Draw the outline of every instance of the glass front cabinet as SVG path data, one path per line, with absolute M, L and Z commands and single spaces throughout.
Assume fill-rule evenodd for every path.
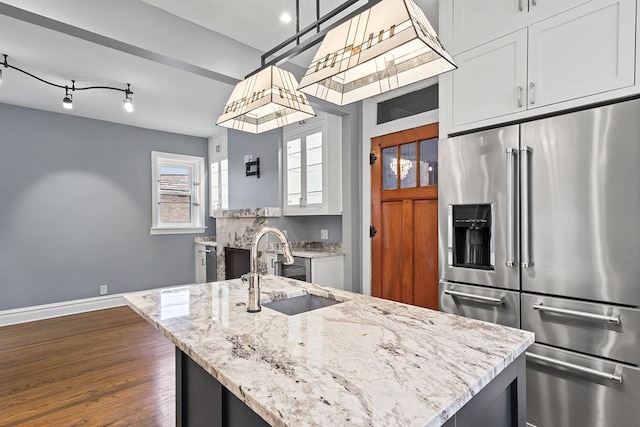
M 283 128 L 283 214 L 292 216 L 303 215 L 342 215 L 342 127 L 341 118 L 327 113 L 318 112 L 318 116 Z

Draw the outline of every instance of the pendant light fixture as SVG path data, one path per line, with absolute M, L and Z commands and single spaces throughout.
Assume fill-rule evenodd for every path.
M 443 48 L 436 33 L 421 9 L 411 0 L 383 0 L 328 32 L 300 83 L 299 90 L 308 94 L 338 105 L 344 105 L 419 81 L 457 68 L 451 57 Z
M 248 77 L 236 85 L 216 124 L 222 126 L 256 134 L 303 120 L 316 115 L 305 95 L 297 90 L 298 83 L 292 73 L 272 65 Z

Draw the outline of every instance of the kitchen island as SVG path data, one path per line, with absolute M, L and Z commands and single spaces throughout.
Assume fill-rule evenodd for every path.
M 308 294 L 326 296 L 341 303 L 291 316 L 264 307 L 260 313 L 246 313 L 247 289 L 240 279 L 141 292 L 124 296 L 130 307 L 159 330 L 176 345 L 177 425 L 372 426 L 500 426 L 525 426 L 525 368 L 524 351 L 535 341 L 532 333 L 385 300 L 274 276 L 263 276 L 261 282 L 262 303 Z

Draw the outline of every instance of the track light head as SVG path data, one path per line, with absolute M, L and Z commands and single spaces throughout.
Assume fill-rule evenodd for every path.
M 127 84 L 127 88 L 125 91 L 125 98 L 123 101 L 123 106 L 126 112 L 130 113 L 134 111 L 134 107 L 132 101 L 131 95 L 132 93 L 130 89 L 130 84 Z
M 123 106 L 125 110 L 126 111 L 130 113 L 134 111 L 134 107 L 132 101 L 132 100 L 129 94 L 128 93 L 123 101 Z
M 128 112 L 130 113 L 134 111 L 134 109 L 131 98 L 127 96 L 123 102 L 124 109 Z
M 68 88 L 65 88 L 65 96 L 63 99 L 63 107 L 70 110 L 73 109 L 73 95 L 68 93 Z

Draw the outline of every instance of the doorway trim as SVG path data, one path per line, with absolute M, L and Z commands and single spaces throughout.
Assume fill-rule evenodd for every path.
M 423 81 L 370 98 L 362 101 L 362 141 L 360 145 L 361 158 L 362 200 L 361 230 L 362 242 L 362 269 L 361 273 L 362 283 L 362 294 L 371 295 L 372 277 L 372 256 L 371 251 L 372 247 L 369 235 L 369 227 L 371 223 L 371 171 L 369 163 L 369 156 L 372 138 L 439 122 L 439 109 L 377 125 L 376 121 L 377 115 L 377 103 L 382 102 L 438 83 L 438 76 Z

